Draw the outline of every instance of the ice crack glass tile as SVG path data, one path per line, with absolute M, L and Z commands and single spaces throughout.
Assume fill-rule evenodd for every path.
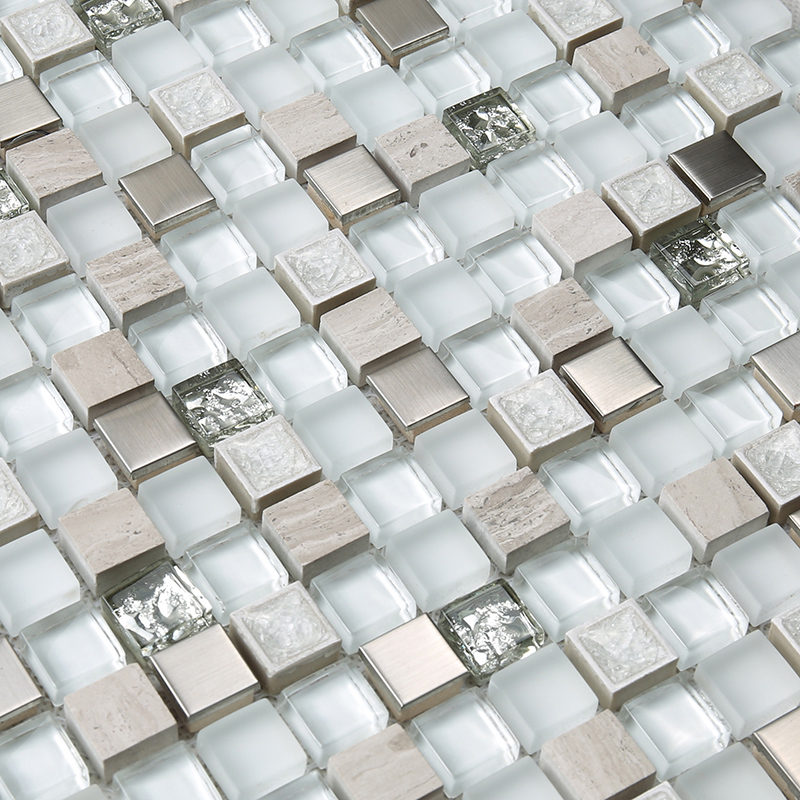
M 0 168 L 0 220 L 8 220 L 26 213 L 30 208 L 27 200 L 16 183 L 8 174 L 4 169 Z
M 649 251 L 650 257 L 680 292 L 682 305 L 689 305 L 698 308 L 702 299 L 712 291 L 731 284 L 750 274 L 749 259 L 735 241 L 708 215 L 679 228 L 655 241 Z
M 437 626 L 467 667 L 475 680 L 481 682 L 488 680 L 492 674 L 538 649 L 544 644 L 545 632 L 527 610 L 511 587 L 503 579 L 491 583 L 442 608 L 436 615 Z
M 83 0 L 80 4 L 80 9 L 86 19 L 86 25 L 94 37 L 98 48 L 107 58 L 111 58 L 113 43 L 141 29 L 163 21 L 164 15 L 154 0 Z
M 144 658 L 196 633 L 210 626 L 213 622 L 211 605 L 179 568 L 169 563 L 164 563 L 124 588 L 104 598 L 104 608 L 109 613 L 124 641 L 137 659 Z
M 38 512 L 34 505 L 12 473 L 7 464 L 0 462 L 0 547 L 36 529 L 38 522 Z
M 556 45 L 558 58 L 571 61 L 575 49 L 591 40 L 596 39 L 621 27 L 623 22 L 623 17 L 614 6 L 604 0 L 534 0 L 530 4 L 529 13 Z
M 535 141 L 535 130 L 521 110 L 511 100 L 503 89 L 495 88 L 452 106 L 443 111 L 442 122 L 469 155 L 472 166 L 484 173 L 489 163 L 502 154 L 510 152 Z

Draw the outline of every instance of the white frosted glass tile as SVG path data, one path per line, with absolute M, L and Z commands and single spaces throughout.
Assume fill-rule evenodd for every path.
M 409 204 L 403 203 L 371 216 L 355 224 L 350 228 L 349 239 L 375 275 L 378 285 L 392 293 L 398 281 L 444 259 L 445 255 L 443 246 L 434 233 Z
M 761 190 L 746 196 L 724 208 L 718 213 L 718 223 L 727 232 L 749 257 L 751 269 L 758 274 L 762 272 L 772 264 L 800 250 L 800 212 L 782 195 L 776 191 Z
M 485 176 L 477 171 L 472 171 L 422 193 L 420 197 L 419 212 L 421 217 L 433 230 L 450 256 L 460 259 L 470 247 L 511 229 L 514 224 L 514 212 Z
M 169 157 L 172 151 L 169 142 L 143 106 L 137 103 L 131 103 L 90 120 L 82 125 L 79 134 L 81 142 L 102 170 L 104 179 L 108 186 L 116 191 L 119 178 Z M 165 22 L 170 28 L 174 28 L 171 23 Z M 153 28 L 148 28 L 141 31 L 145 33 Z
M 198 71 L 205 65 L 195 49 L 180 34 L 173 22 L 163 21 L 139 30 L 114 42 L 112 49 L 112 59 L 114 67 L 143 105 L 148 107 L 150 91 Z
M 539 621 L 554 642 L 562 641 L 567 631 L 608 611 L 620 601 L 620 590 L 599 562 L 583 542 L 570 541 L 521 564 L 514 573 L 513 587 L 535 618 Z
M 675 84 L 669 84 L 626 103 L 620 113 L 620 119 L 645 149 L 649 160 L 658 159 L 665 161 L 670 153 L 703 139 L 714 132 L 714 122 L 702 107 L 687 91 Z
M 467 329 L 444 340 L 441 344 L 440 357 L 447 368 L 469 395 L 472 406 L 479 410 L 485 410 L 490 397 L 503 391 L 516 387 L 538 374 L 540 365 L 534 354 L 512 327 L 505 322 L 492 319 Z
M 552 643 L 494 674 L 489 684 L 487 696 L 527 753 L 537 752 L 543 744 L 593 717 L 598 705 L 597 697 L 560 648 Z
M 105 186 L 79 195 L 50 207 L 47 212 L 47 225 L 66 252 L 74 271 L 80 276 L 84 275 L 87 262 L 130 244 L 137 242 L 142 238 L 140 228 L 110 187 Z
M 383 730 L 388 722 L 388 712 L 361 673 L 347 662 L 340 662 L 296 683 L 278 696 L 278 710 L 317 766 L 324 768 L 331 756 Z
M 469 690 L 416 717 L 409 725 L 409 734 L 444 784 L 445 795 L 455 798 L 465 790 L 515 761 L 519 751 L 519 744 L 494 708 L 473 690 Z
M 235 204 L 246 197 L 282 181 L 286 175 L 284 165 L 251 126 L 247 125 L 194 147 L 191 156 L 192 166 L 214 196 L 220 208 L 227 213 L 232 213 Z
M 513 11 L 470 28 L 465 34 L 465 47 L 487 71 L 494 87 L 499 86 L 507 90 L 513 80 L 554 62 L 556 55 L 556 47 L 538 25 L 522 9 Z
M 12 303 L 12 316 L 23 338 L 39 360 L 48 369 L 51 364 L 52 356 L 66 348 L 85 341 L 109 330 L 110 324 L 108 318 L 85 286 L 75 275 L 68 275 L 35 288 L 15 297 Z
M 300 313 L 272 276 L 263 267 L 236 277 L 208 291 L 204 296 L 204 313 L 231 353 L 243 362 L 251 350 L 265 342 L 300 326 Z
M 461 41 L 469 29 L 485 22 L 509 13 L 512 9 L 512 0 L 434 0 L 430 3 L 438 13 L 445 19 L 452 33 L 458 36 Z
M 736 743 L 721 752 L 678 777 L 675 783 L 676 790 L 680 793 L 681 800 L 752 800 L 757 797 L 761 800 L 783 800 L 783 795 L 744 744 Z
M 165 234 L 160 241 L 160 249 L 169 263 L 186 286 L 187 295 L 196 303 L 202 303 L 206 292 L 238 276 L 243 275 L 255 269 L 257 262 L 256 253 L 233 222 L 222 212 L 216 211 L 199 218 Z
M 764 280 L 794 312 L 796 315 L 800 316 L 800 251 L 786 257 L 768 267 L 764 275 Z
M 399 75 L 421 101 L 427 114 L 434 114 L 441 119 L 443 109 L 490 89 L 490 77 L 472 55 L 461 45 L 457 45 L 452 38 L 423 48 L 401 59 L 399 67 Z
M 490 318 L 492 311 L 491 302 L 479 286 L 454 259 L 445 260 L 419 271 L 397 283 L 394 297 L 396 302 L 421 333 L 423 341 L 436 351 L 443 339 Z
M 313 92 L 314 84 L 310 77 L 284 49 L 280 44 L 272 44 L 236 59 L 226 64 L 220 72 L 222 80 L 244 109 L 248 122 L 260 131 L 262 114 L 290 103 Z
M 179 557 L 190 547 L 238 523 L 241 515 L 241 508 L 222 480 L 205 458 L 199 457 L 173 467 L 143 483 L 138 492 L 138 500 L 165 540 L 169 554 L 174 558 Z
M 514 472 L 516 468 L 515 458 L 491 425 L 477 410 L 472 409 L 440 424 L 416 437 L 414 447 L 414 457 L 441 493 L 446 504 L 454 510 L 462 505 L 464 497 Z
M 197 738 L 197 750 L 211 774 L 230 800 L 255 800 L 302 776 L 306 767 L 306 754 L 285 723 L 267 699 L 260 700 L 236 711 L 202 729 Z
M 783 89 L 782 102 L 790 104 L 800 91 L 800 33 L 795 28 L 787 30 L 758 42 L 751 47 L 750 54 L 763 71 Z
M 685 306 L 648 323 L 634 331 L 631 337 L 631 346 L 664 387 L 665 397 L 673 399 L 678 398 L 685 389 L 724 370 L 729 366 L 731 358 L 730 350 L 710 326 L 695 309 Z
M 274 39 L 286 48 L 293 37 L 337 18 L 339 14 L 339 8 L 335 0 L 304 0 L 301 4 L 294 0 L 256 0 L 252 4 L 253 10 L 261 17 Z
M 733 47 L 740 47 L 746 51 L 754 43 L 788 29 L 792 23 L 792 12 L 779 0 L 760 0 L 756 5 L 749 0 L 709 0 L 703 4 L 703 11 L 730 37 Z
M 680 6 L 683 0 L 617 0 L 613 5 L 623 16 L 623 25 L 630 26 L 637 29 L 647 20 Z
M 703 659 L 744 636 L 749 628 L 747 616 L 732 596 L 707 567 L 701 566 L 687 572 L 646 595 L 641 601 L 644 609 L 653 623 L 679 657 L 678 667 L 682 670 L 691 668 Z
M 640 34 L 664 60 L 670 66 L 670 80 L 682 83 L 687 70 L 701 63 L 726 52 L 730 49 L 730 39 L 708 17 L 695 3 L 681 5 L 643 23 L 640 29 Z
M 4 42 L 0 42 L 0 84 L 22 77 L 23 71 L 19 63 Z M 7 12 L 3 11 L 1 13 L 5 14 Z
M 640 482 L 643 493 L 653 498 L 658 496 L 663 486 L 709 463 L 713 457 L 713 449 L 711 445 L 683 411 L 673 401 L 664 401 L 618 424 L 612 431 L 609 438 L 610 445 Z
M 364 395 L 354 386 L 349 386 L 297 411 L 294 417 L 294 429 L 320 464 L 325 475 L 332 480 L 338 480 L 342 473 L 390 450 L 393 443 L 392 432 Z
M 612 112 L 605 111 L 558 132 L 554 141 L 555 148 L 582 180 L 585 187 L 600 192 L 602 183 L 646 163 L 648 157 L 645 149 Z
M 32 363 L 31 354 L 27 347 L 6 315 L 2 314 L 0 318 L 0 381 L 12 375 L 30 367 Z
M 714 447 L 714 458 L 731 456 L 734 450 L 779 426 L 782 421 L 782 413 L 779 407 L 750 373 L 743 369 L 732 369 L 723 372 L 686 390 L 682 396 L 680 405 L 690 419 Z
M 562 800 L 560 795 L 532 758 L 523 757 L 512 764 L 496 772 L 473 786 L 463 793 L 463 800 L 532 800 Z
M 143 760 L 117 773 L 114 778 L 114 787 L 120 793 L 122 800 L 223 800 L 198 760 L 185 743 L 181 742 L 151 758 Z
M 80 596 L 80 585 L 61 554 L 44 530 L 37 530 L 0 547 L 0 621 L 11 636 L 16 636 L 22 629 L 59 610 L 78 603 Z
M 131 326 L 129 330 L 129 339 L 138 355 L 153 375 L 158 389 L 165 394 L 169 394 L 173 385 L 225 361 L 227 352 L 224 344 L 201 313 L 182 304 L 157 313 Z
M 29 369 L 11 376 L 0 383 L 0 455 L 9 462 L 29 448 L 72 430 L 73 420 L 71 412 L 43 370 Z
M 341 475 L 340 487 L 345 497 L 369 530 L 372 544 L 377 547 L 382 547 L 396 534 L 414 524 L 430 517 L 442 510 L 442 498 L 438 491 L 413 457 L 400 447 L 389 452 Z
M 385 556 L 388 563 L 411 593 L 422 611 L 428 612 L 440 607 L 481 586 L 489 577 L 491 565 L 483 551 L 452 511 L 445 510 L 408 528 L 391 539 L 386 545 Z
M 735 738 L 740 739 L 794 709 L 800 702 L 800 677 L 784 659 L 761 631 L 754 631 L 700 662 L 695 672 L 695 680 L 728 723 Z
M 643 325 L 677 310 L 680 302 L 679 292 L 666 277 L 641 250 L 634 250 L 621 258 L 592 272 L 585 278 L 584 287 L 590 297 L 614 325 L 614 335 L 629 339 Z
M 381 55 L 358 26 L 349 17 L 339 17 L 333 20 L 294 37 L 289 47 L 289 52 L 307 72 L 312 79 L 317 90 L 329 94 L 333 86 L 351 78 L 379 67 L 381 63 Z
M 355 653 L 360 646 L 414 618 L 416 614 L 416 605 L 412 596 L 394 573 L 380 556 L 364 553 L 315 577 L 310 583 L 310 594 L 341 638 L 344 651 L 349 654 Z
M 252 523 L 245 522 L 209 539 L 187 551 L 185 572 L 193 582 L 205 595 L 212 607 L 215 618 L 222 624 L 228 624 L 230 613 L 259 600 L 288 585 L 289 578 L 286 570 Z
M 78 752 L 53 714 L 47 712 L 11 729 L 0 737 L 0 787 L 11 800 L 60 800 L 89 787 L 89 773 Z
M 723 549 L 714 557 L 711 567 L 713 573 L 734 597 L 748 616 L 752 625 L 757 626 L 797 604 L 800 593 L 800 550 L 779 525 L 773 524 Z
M 258 17 L 246 2 L 231 0 L 221 0 L 181 15 L 180 31 L 189 43 L 199 54 L 206 66 L 211 66 L 218 74 L 226 64 L 267 46 L 270 42 L 270 35 L 262 20 Z
M 125 666 L 126 658 L 124 650 L 99 612 L 87 606 L 80 606 L 77 610 L 65 615 L 55 615 L 25 629 L 22 633 L 25 649 L 25 659 L 55 706 L 60 706 L 65 696 Z
M 132 102 L 131 90 L 112 66 L 98 51 L 92 51 L 46 70 L 40 75 L 40 88 L 62 119 L 65 125 L 76 131 L 84 122 Z
M 685 675 L 664 683 L 627 702 L 620 711 L 620 719 L 626 729 L 656 768 L 658 780 L 671 779 L 721 751 L 729 744 L 730 730 L 707 699 Z
M 561 278 L 561 268 L 547 250 L 532 233 L 514 229 L 467 250 L 464 261 L 467 271 L 491 300 L 494 312 L 507 319 L 511 314 L 513 304 L 557 283 Z
M 313 770 L 282 788 L 271 793 L 263 800 L 339 800 L 325 783 L 319 770 Z
M 274 258 L 278 253 L 305 245 L 325 234 L 328 229 L 327 221 L 321 211 L 295 180 L 289 179 L 251 195 L 236 203 L 233 212 L 233 219 L 267 268 L 272 270 Z
M 576 123 L 600 113 L 601 100 L 587 82 L 565 61 L 559 60 L 512 81 L 509 91 L 511 97 L 528 117 L 535 129 L 537 137 L 552 143 L 558 132 Z
M 500 195 L 514 211 L 516 222 L 523 227 L 530 227 L 533 215 L 547 207 L 583 190 L 583 183 L 559 154 L 547 143 L 535 142 L 510 153 L 506 153 L 490 163 L 486 171 L 487 177 Z
M 546 462 L 541 466 L 539 476 L 541 481 L 570 518 L 571 529 L 575 535 L 582 535 L 602 519 L 625 507 L 633 504 L 639 499 L 641 488 L 639 482 L 615 452 L 602 440 L 594 439 L 568 450 L 563 454 Z

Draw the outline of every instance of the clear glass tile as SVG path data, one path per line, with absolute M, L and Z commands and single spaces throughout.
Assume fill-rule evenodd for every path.
M 325 782 L 319 770 L 312 770 L 302 777 L 288 784 L 284 787 L 269 794 L 264 800 L 338 800 Z
M 789 29 L 775 35 L 759 41 L 750 48 L 750 55 L 767 75 L 783 89 L 782 102 L 790 104 L 800 91 L 800 32 L 796 29 Z
M 302 4 L 293 0 L 256 0 L 252 4 L 253 9 L 262 19 L 273 37 L 284 48 L 288 47 L 293 37 L 335 19 L 341 11 L 334 0 L 305 0 Z
M 89 30 L 94 37 L 98 48 L 107 58 L 111 58 L 113 46 L 119 40 L 139 30 L 163 21 L 163 13 L 155 0 L 80 0 L 79 4 L 81 13 Z
M 435 9 L 445 20 L 453 33 L 463 40 L 467 30 L 488 21 L 509 13 L 512 9 L 512 0 L 434 0 L 431 4 Z
M 800 316 L 800 251 L 787 257 L 769 266 L 764 274 L 764 282 L 776 292 L 782 301 L 786 303 L 796 315 Z
M 617 0 L 614 6 L 623 16 L 623 25 L 629 25 L 637 29 L 646 21 L 681 5 L 682 0 Z
M 463 800 L 529 800 L 532 796 L 538 800 L 561 800 L 561 796 L 532 758 L 523 757 L 474 785 L 463 794 Z M 532 790 L 535 794 L 531 795 Z
M 746 0 L 710 0 L 704 8 L 705 13 L 731 38 L 732 47 L 741 48 L 746 51 L 756 42 L 788 29 L 792 23 L 792 14 L 787 6 L 775 0 L 766 0 L 756 6 Z
M 0 84 L 22 77 L 23 71 L 20 65 L 5 43 L 0 42 Z

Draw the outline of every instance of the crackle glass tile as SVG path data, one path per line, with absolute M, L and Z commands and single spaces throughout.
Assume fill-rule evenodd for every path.
M 180 569 L 169 563 L 163 563 L 125 587 L 110 594 L 103 600 L 104 606 L 122 639 L 133 651 L 145 657 L 210 626 L 213 622 L 211 606 L 201 592 L 197 589 Z
M 427 114 L 434 114 L 440 118 L 445 109 L 489 89 L 491 80 L 485 70 L 463 45 L 458 45 L 452 38 L 421 49 L 402 58 L 399 67 L 399 75 L 421 101 Z
M 7 464 L 0 464 L 0 543 L 6 544 L 35 529 L 38 524 L 38 514 L 37 510 L 11 471 Z M 5 710 L 0 717 L 4 722 L 8 722 L 8 715 Z
M 524 606 L 512 588 L 503 580 L 496 580 L 450 603 L 438 611 L 435 616 L 437 626 L 477 682 L 485 682 L 495 673 L 540 648 L 544 644 L 545 632 Z
M 138 31 L 163 21 L 164 15 L 155 0 L 80 0 L 79 5 L 89 31 L 93 34 L 98 48 L 107 58 L 111 58 L 114 43 Z
M 21 335 L 38 359 L 49 369 L 54 354 L 109 330 L 110 323 L 97 302 L 77 276 L 70 275 L 30 290 L 16 297 L 12 303 L 12 318 L 16 323 Z
M 66 617 L 62 614 L 55 614 L 23 630 L 22 635 L 25 659 L 54 705 L 60 706 L 65 696 L 125 666 L 126 659 L 124 650 L 98 611 L 86 606 L 79 606 L 77 610 L 70 611 Z
M 107 60 L 96 50 L 42 72 L 40 79 L 41 90 L 61 117 L 65 125 L 76 131 L 84 122 L 132 102 L 131 90 Z M 118 1 L 121 5 L 123 0 L 111 0 L 111 5 Z M 132 0 L 137 3 L 144 0 Z
M 559 60 L 512 81 L 508 94 L 527 116 L 535 128 L 537 137 L 552 143 L 558 132 L 576 123 L 600 113 L 601 100 L 589 85 L 566 61 Z
M 0 455 L 10 462 L 27 449 L 72 430 L 73 420 L 71 412 L 43 370 L 27 369 L 0 381 Z
M 129 339 L 138 355 L 153 375 L 158 389 L 168 395 L 173 385 L 225 361 L 227 352 L 224 344 L 203 315 L 184 303 L 157 313 L 131 326 L 129 330 Z
M 318 333 L 309 325 L 303 325 L 251 350 L 247 359 L 246 366 L 253 379 L 273 404 L 276 412 L 291 420 L 297 411 L 347 387 L 347 375 L 345 369 Z
M 541 555 L 525 562 L 516 569 L 512 584 L 515 590 L 534 616 L 542 625 L 551 639 L 556 642 L 562 641 L 567 631 L 611 609 L 620 599 L 620 590 L 599 562 L 584 543 L 574 540 L 558 546 Z
M 202 591 L 211 605 L 215 617 L 223 626 L 228 624 L 230 613 L 259 600 L 287 585 L 289 581 L 288 573 L 253 524 L 245 522 L 221 533 L 187 550 L 185 571 L 190 580 Z
M 0 220 L 7 220 L 12 219 L 25 213 L 30 210 L 28 202 L 19 188 L 4 169 L 0 168 Z
M 649 618 L 678 655 L 678 668 L 684 670 L 693 667 L 703 659 L 744 636 L 748 629 L 748 618 L 734 598 L 706 566 L 700 566 L 689 571 L 645 595 L 640 601 Z
M 519 743 L 494 708 L 473 689 L 465 692 L 418 716 L 410 723 L 408 733 L 443 782 L 445 794 L 454 798 L 476 783 L 514 762 L 519 754 Z
M 388 722 L 388 712 L 361 673 L 347 662 L 341 662 L 318 672 L 284 690 L 278 698 L 278 710 L 316 765 L 324 769 L 331 756 L 383 730 Z
M 445 258 L 444 248 L 438 238 L 412 207 L 406 202 L 373 215 L 351 226 L 348 239 L 376 276 L 377 284 L 392 293 L 398 281 Z
M 339 14 L 339 8 L 334 0 L 304 0 L 303 4 L 292 0 L 255 0 L 252 7 L 265 23 L 273 38 L 285 48 L 289 46 L 291 40 L 297 35 L 335 19 Z
M 748 371 L 741 369 L 730 369 L 699 383 L 684 391 L 679 404 L 689 418 L 713 446 L 715 458 L 732 456 L 734 450 L 779 426 L 782 421 L 781 410 L 764 389 Z
M 585 533 L 596 523 L 624 507 L 631 505 L 639 499 L 641 488 L 639 482 L 614 451 L 601 439 L 591 439 L 542 464 L 539 475 L 542 482 L 570 518 L 572 532 L 578 535 Z
M 658 780 L 668 780 L 704 761 L 727 747 L 731 737 L 730 729 L 710 702 L 685 674 L 650 690 L 625 704 L 620 713 L 620 719 L 627 731 L 655 766 Z
M 628 130 L 632 133 L 647 151 L 648 158 L 666 160 L 669 154 L 711 135 L 714 131 L 714 122 L 701 106 L 687 91 L 675 84 L 669 84 L 625 103 L 620 113 L 620 119 Z
M 498 192 L 514 211 L 517 224 L 529 228 L 534 214 L 581 191 L 583 183 L 559 154 L 548 143 L 536 142 L 500 156 L 489 164 L 486 170 L 487 177 Z
M 688 69 L 728 51 L 731 45 L 730 40 L 704 12 L 695 3 L 688 3 L 663 13 L 643 23 L 640 28 L 640 33 L 645 40 L 670 67 L 670 79 L 681 84 Z
M 442 510 L 442 499 L 441 495 L 413 457 L 399 447 L 343 474 L 340 480 L 340 487 L 346 499 L 370 531 L 371 542 L 376 547 L 382 547 L 396 534 L 414 524 L 430 517 Z
M 0 736 L 0 788 L 9 800 L 62 800 L 88 787 L 90 783 L 88 770 L 77 750 L 63 729 L 61 724 L 52 713 L 40 715 L 13 728 Z
M 8 82 L 16 79 L 22 77 L 23 73 L 22 67 L 4 42 L 0 42 L 0 84 Z
M 783 88 L 782 102 L 790 104 L 800 90 L 800 32 L 796 28 L 789 29 L 757 42 L 750 49 L 750 55 L 767 75 Z
M 364 553 L 313 578 L 310 585 L 310 594 L 341 638 L 345 653 L 353 654 L 364 644 L 414 618 L 417 609 L 414 599 L 382 557 Z

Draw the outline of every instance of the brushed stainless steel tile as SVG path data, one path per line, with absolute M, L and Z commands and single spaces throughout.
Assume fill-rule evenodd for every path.
M 754 354 L 751 359 L 754 369 L 754 376 L 781 408 L 786 420 L 795 419 L 800 421 L 800 333 L 796 333 Z
M 13 147 L 55 131 L 62 127 L 62 120 L 29 76 L 24 76 L 0 85 L 0 157 L 5 157 L 6 152 Z
M 0 731 L 4 730 L 31 716 L 37 712 L 43 700 L 43 696 L 22 664 L 7 639 L 3 638 L 0 642 Z
M 800 799 L 800 709 L 796 709 L 754 733 L 751 738 L 754 746 L 754 754 L 787 797 Z

